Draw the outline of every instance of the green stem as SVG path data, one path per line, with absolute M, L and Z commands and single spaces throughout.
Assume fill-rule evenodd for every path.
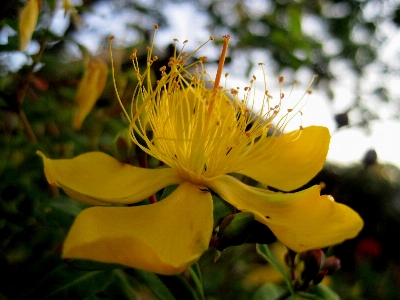
M 196 267 L 196 270 L 193 269 L 193 267 L 189 267 L 189 272 L 194 281 L 196 287 L 199 293 L 202 300 L 204 300 L 204 293 L 202 284 L 202 280 L 200 270 L 198 265 L 197 262 L 194 266 L 195 269 Z

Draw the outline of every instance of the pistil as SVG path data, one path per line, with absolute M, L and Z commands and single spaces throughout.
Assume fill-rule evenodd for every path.
M 214 108 L 216 98 L 219 87 L 220 81 L 227 52 L 228 46 L 230 40 L 230 36 L 228 35 L 224 35 L 223 37 L 224 41 L 223 46 L 220 57 L 217 71 L 215 81 L 214 80 L 213 92 L 211 100 L 209 104 L 209 106 L 207 114 L 207 120 L 210 120 L 212 112 Z

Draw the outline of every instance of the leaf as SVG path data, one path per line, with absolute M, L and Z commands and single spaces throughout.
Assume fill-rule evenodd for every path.
M 294 288 L 291 280 L 285 269 L 283 267 L 273 255 L 270 250 L 268 246 L 265 244 L 257 244 L 257 252 L 262 256 L 274 267 L 282 274 L 284 278 L 288 288 L 290 290 L 291 294 L 294 294 Z
M 178 186 L 179 185 L 172 185 L 174 186 L 169 186 L 165 188 L 163 192 L 160 200 L 161 200 L 167 197 L 171 194 L 172 194 L 173 190 L 174 192 Z
M 172 294 L 167 287 L 160 279 L 156 274 L 149 272 L 143 270 L 135 269 L 135 272 L 144 283 L 154 294 L 159 300 L 175 300 L 175 298 Z
M 340 299 L 339 295 L 334 292 L 333 290 L 326 286 L 322 284 L 320 284 L 316 286 L 311 288 L 305 293 L 298 293 L 303 297 L 309 299 L 330 300 L 340 300 Z
M 114 281 L 113 271 L 84 271 L 74 269 L 66 265 L 59 260 L 55 260 L 54 257 L 36 265 L 36 267 L 29 271 L 24 278 L 21 279 L 21 286 L 17 286 L 18 290 L 13 295 L 10 299 L 26 300 L 35 299 L 48 300 L 55 299 L 59 300 L 78 299 L 83 299 L 91 296 L 103 290 Z M 29 286 L 22 282 L 28 280 Z
M 129 300 L 134 300 L 136 299 L 135 292 L 134 288 L 132 287 L 133 283 L 125 272 L 121 270 L 115 270 L 114 273 L 115 277 L 114 275 L 115 281 L 114 279 L 113 284 L 109 285 L 105 291 L 104 292 L 108 297 L 108 299 Z
M 290 5 L 288 10 L 289 24 L 290 31 L 291 35 L 292 38 L 296 38 L 300 39 L 302 35 L 301 18 L 301 10 L 299 6 L 295 4 L 296 5 Z
M 69 259 L 64 262 L 69 266 L 76 269 L 80 270 L 89 271 L 99 271 L 110 270 L 126 268 L 126 266 L 123 266 L 118 264 L 104 263 L 96 261 L 87 260 L 81 259 Z
M 280 297 L 286 292 L 290 292 L 283 287 L 272 283 L 266 283 L 257 290 L 251 299 L 254 300 L 266 300 L 277 299 Z

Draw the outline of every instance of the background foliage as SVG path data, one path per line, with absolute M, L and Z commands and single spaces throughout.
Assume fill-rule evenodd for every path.
M 71 126 L 77 107 L 75 101 L 78 84 L 85 69 L 85 60 L 97 55 L 108 61 L 108 54 L 102 52 L 109 33 L 95 32 L 100 45 L 95 53 L 77 42 L 77 35 L 93 16 L 100 13 L 98 7 L 107 7 L 114 20 L 126 21 L 126 35 L 132 34 L 135 38 L 127 41 L 115 55 L 117 62 L 117 83 L 123 99 L 129 101 L 136 81 L 128 58 L 131 50 L 147 44 L 154 24 L 166 27 L 171 16 L 166 14 L 163 8 L 181 1 L 143 1 L 123 0 L 108 2 L 93 0 L 77 3 L 75 15 L 67 14 L 65 30 L 61 33 L 51 29 L 62 1 L 44 0 L 38 24 L 27 52 L 19 52 L 18 15 L 25 1 L 6 0 L 0 13 L 0 135 L 0 269 L 3 279 L 0 283 L 0 299 L 187 299 L 199 297 L 192 278 L 189 274 L 172 277 L 154 275 L 140 270 L 105 268 L 97 264 L 71 267 L 59 259 L 62 242 L 74 218 L 83 207 L 65 195 L 49 187 L 44 177 L 42 163 L 35 153 L 39 149 L 52 158 L 71 157 L 87 151 L 100 150 L 113 154 L 114 138 L 127 125 L 119 109 L 109 75 L 105 90 L 78 132 Z M 399 101 L 388 80 L 377 80 L 370 90 L 363 90 L 363 83 L 372 68 L 376 77 L 398 76 L 399 64 L 390 60 L 380 52 L 392 40 L 386 29 L 397 30 L 400 25 L 400 3 L 396 1 L 286 1 L 192 0 L 191 4 L 209 20 L 209 33 L 217 37 L 228 32 L 232 35 L 230 58 L 244 57 L 249 60 L 241 62 L 250 75 L 255 55 L 264 55 L 273 71 L 289 74 L 315 73 L 319 75 L 318 88 L 325 91 L 333 102 L 337 100 L 333 84 L 341 80 L 337 65 L 342 66 L 355 78 L 354 96 L 343 111 L 332 111 L 338 126 L 367 126 L 369 121 L 379 117 L 375 109 L 376 103 L 385 103 L 394 107 L 392 117 L 398 118 Z M 328 250 L 342 259 L 342 269 L 328 282 L 343 299 L 400 299 L 400 263 L 396 244 L 400 231 L 400 172 L 395 166 L 378 164 L 373 151 L 366 154 L 365 160 L 346 167 L 328 164 L 312 183 L 324 182 L 327 186 L 323 191 L 357 210 L 365 220 L 365 228 L 358 238 Z M 264 295 L 279 294 L 279 286 L 264 284 L 262 275 L 256 280 L 249 274 L 266 264 L 256 253 L 254 244 L 229 248 L 214 262 L 216 250 L 209 250 L 200 261 L 204 292 L 207 299 L 269 299 Z M 216 218 L 228 213 L 222 205 L 216 205 Z M 168 47 L 163 56 L 168 59 Z

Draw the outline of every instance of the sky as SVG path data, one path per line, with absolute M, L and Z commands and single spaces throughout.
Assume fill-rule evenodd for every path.
M 364 130 L 356 128 L 343 128 L 337 131 L 332 112 L 349 105 L 354 86 L 354 78 L 338 65 L 338 71 L 343 79 L 335 83 L 335 92 L 339 94 L 333 105 L 323 92 L 314 89 L 302 111 L 303 113 L 301 119 L 292 121 L 293 129 L 299 126 L 319 125 L 328 127 L 332 136 L 327 160 L 335 163 L 348 164 L 361 161 L 366 151 L 372 148 L 378 152 L 378 161 L 395 164 L 400 167 L 400 122 L 389 119 L 395 108 L 381 104 L 376 107 L 382 120 L 371 122 L 370 135 Z M 208 18 L 202 15 L 189 3 L 167 4 L 164 8 L 165 15 L 169 16 L 169 27 L 158 30 L 155 44 L 162 49 L 175 38 L 181 41 L 188 39 L 188 50 L 193 49 L 208 39 L 210 35 L 207 30 Z M 123 24 L 115 21 L 109 14 L 107 6 L 99 6 L 96 14 L 86 19 L 86 25 L 82 27 L 80 33 L 76 36 L 77 40 L 95 53 L 98 48 L 99 42 L 96 32 L 115 36 L 116 42 L 131 41 L 139 38 L 133 33 L 128 33 Z M 240 53 L 234 59 L 233 63 L 226 67 L 225 71 L 230 73 L 228 83 L 234 87 L 247 85 L 248 79 L 244 77 L 245 69 L 243 65 L 245 59 Z M 299 73 L 301 78 L 293 93 L 288 100 L 289 106 L 300 99 L 312 78 L 313 74 L 306 71 Z M 382 54 L 386 58 L 396 57 L 396 40 L 400 40 L 400 33 L 383 26 L 383 30 L 390 31 L 388 35 L 392 37 L 382 49 Z M 278 79 L 280 74 L 274 74 L 273 70 L 266 69 L 266 80 L 272 95 L 279 95 L 279 88 Z M 54 31 L 62 34 L 65 21 L 62 10 L 54 19 L 53 26 Z M 201 49 L 200 54 L 211 57 L 218 57 L 219 51 L 212 43 Z M 400 77 L 389 78 L 390 82 L 389 88 L 393 88 L 394 94 L 399 95 Z M 366 94 L 371 83 L 382 78 L 374 78 L 375 71 L 372 66 L 369 77 L 366 78 L 365 86 Z M 261 58 L 265 59 L 265 55 L 256 52 L 251 54 L 254 61 Z M 263 75 L 260 69 L 256 69 L 252 72 L 258 79 L 262 79 Z M 284 87 L 285 96 L 290 90 L 292 83 L 288 82 Z M 207 69 L 208 73 L 213 74 L 213 67 Z M 267 65 L 274 62 L 263 61 Z M 260 61 L 255 61 L 256 66 Z M 263 82 L 259 80 L 262 86 Z

